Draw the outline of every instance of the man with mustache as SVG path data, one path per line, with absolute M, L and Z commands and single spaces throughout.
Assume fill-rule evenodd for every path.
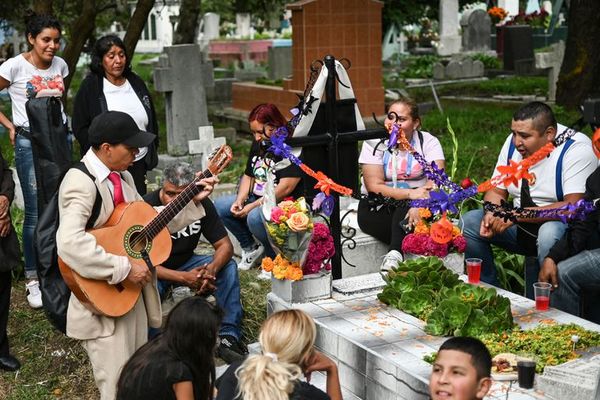
M 484 200 L 492 203 L 499 204 L 512 198 L 514 206 L 535 209 L 556 208 L 568 203 L 574 203 L 583 198 L 586 178 L 596 169 L 597 160 L 592 150 L 590 138 L 578 131 L 571 138 L 555 149 L 545 158 L 529 169 L 533 177 L 528 180 L 523 179 L 518 185 L 498 186 L 485 193 Z M 491 245 L 493 244 L 514 253 L 537 257 L 538 265 L 525 271 L 526 293 L 528 297 L 533 298 L 532 284 L 538 279 L 539 267 L 555 242 L 562 237 L 567 225 L 559 220 L 540 219 L 514 222 L 505 220 L 481 209 L 467 212 L 464 217 L 464 235 L 467 241 L 466 258 L 476 257 L 482 259 L 482 267 L 481 280 L 499 287 Z M 494 174 L 498 174 L 497 167 L 509 164 L 511 160 L 517 163 L 530 156 L 564 132 L 566 127 L 557 123 L 550 106 L 540 102 L 531 102 L 520 107 L 513 115 L 511 126 L 511 134 L 506 140 L 499 155 Z

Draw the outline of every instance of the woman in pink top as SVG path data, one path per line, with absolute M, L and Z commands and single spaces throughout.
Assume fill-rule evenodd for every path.
M 410 153 L 402 150 L 399 145 L 392 149 L 388 149 L 388 140 L 378 145 L 377 141 L 364 141 L 359 160 L 362 169 L 363 181 L 362 192 L 369 195 L 372 199 L 378 195 L 397 200 L 409 200 L 427 198 L 433 185 L 425 176 L 422 168 Z M 362 231 L 389 245 L 389 251 L 386 255 L 381 266 L 382 271 L 386 271 L 404 259 L 399 249 L 406 234 L 405 229 L 414 227 L 419 219 L 417 209 L 410 209 L 408 205 L 374 205 L 372 201 L 362 199 L 359 204 L 358 213 L 358 222 Z M 439 140 L 428 132 L 419 130 L 421 123 L 417 104 L 412 100 L 405 98 L 394 102 L 389 107 L 385 125 L 389 132 L 394 122 L 399 124 L 407 139 L 416 150 L 424 156 L 427 161 L 435 161 L 440 168 L 444 168 L 444 154 Z

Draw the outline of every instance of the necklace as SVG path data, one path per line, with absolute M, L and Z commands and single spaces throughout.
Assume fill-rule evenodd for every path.
M 32 50 L 28 53 L 29 55 L 29 61 L 34 67 L 36 71 L 41 72 L 37 65 L 36 64 L 33 55 Z M 49 66 L 46 68 L 45 69 L 49 68 Z

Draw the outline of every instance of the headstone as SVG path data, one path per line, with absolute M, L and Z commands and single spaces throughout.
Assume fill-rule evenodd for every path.
M 538 376 L 537 381 L 537 388 L 556 399 L 598 400 L 600 400 L 600 356 L 595 356 L 590 359 L 586 360 L 581 359 L 568 362 L 557 366 L 545 367 L 543 375 Z
M 248 13 L 236 13 L 236 36 L 239 38 L 249 37 L 251 34 L 251 15 Z
M 508 16 L 513 16 L 518 14 L 519 12 L 519 0 L 498 0 L 498 6 L 504 9 L 508 14 Z
M 530 26 L 526 25 L 503 26 L 504 34 L 504 47 L 503 56 L 504 70 L 514 71 L 518 61 L 520 65 L 527 63 L 534 64 L 533 40 L 532 29 Z
M 219 14 L 209 12 L 204 14 L 202 18 L 202 23 L 203 27 L 202 31 L 203 35 L 203 39 L 208 40 L 219 38 L 220 34 L 220 18 Z
M 435 80 L 441 80 L 445 79 L 445 67 L 442 63 L 438 62 L 434 64 L 433 69 L 433 76 Z
M 437 50 L 439 55 L 444 56 L 458 53 L 460 51 L 461 41 L 461 37 L 459 33 L 459 23 L 458 16 L 459 4 L 458 0 L 440 0 L 439 6 L 440 41 Z
M 474 62 L 473 60 L 472 75 L 474 77 L 480 77 L 484 75 L 484 64 L 483 62 L 479 60 L 475 60 Z
M 460 23 L 462 28 L 462 50 L 465 51 L 484 52 L 488 51 L 490 47 L 491 21 L 490 17 L 486 11 L 481 9 L 472 9 L 463 13 Z
M 560 70 L 564 56 L 565 49 L 565 45 L 563 41 L 559 41 L 558 43 L 551 45 L 551 51 L 547 52 L 540 52 L 535 54 L 535 62 L 536 68 L 543 69 L 548 69 L 548 101 L 556 101 L 556 87 Z
M 449 79 L 457 79 L 461 77 L 461 64 L 459 61 L 451 60 L 446 67 L 446 78 Z
M 471 58 L 467 58 L 462 61 L 461 66 L 462 71 L 460 75 L 461 78 L 469 78 L 473 77 L 473 61 Z
M 213 150 L 226 143 L 225 137 L 215 137 L 212 125 L 200 126 L 198 129 L 199 135 L 198 139 L 188 141 L 189 155 L 197 155 L 201 160 L 201 165 L 202 169 L 206 168 L 209 156 Z
M 382 60 L 384 61 L 389 59 L 395 54 L 401 53 L 399 40 L 401 34 L 395 24 L 388 28 L 388 30 L 384 36 L 382 47 Z
M 213 86 L 213 76 L 212 63 L 206 62 L 197 44 L 185 44 L 165 47 L 157 66 L 154 70 L 154 79 L 156 91 L 165 92 L 166 100 L 167 144 L 169 155 L 183 155 L 189 153 L 188 141 L 196 139 L 195 133 L 199 127 L 209 125 L 207 113 L 205 87 Z
M 286 78 L 292 73 L 292 46 L 273 46 L 268 49 L 268 63 L 269 67 L 268 74 L 269 79 L 276 80 Z

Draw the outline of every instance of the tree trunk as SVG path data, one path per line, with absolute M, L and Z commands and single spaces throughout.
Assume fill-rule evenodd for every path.
M 124 39 L 124 43 L 128 52 L 127 56 L 130 60 L 134 53 L 138 41 L 146 24 L 149 15 L 154 5 L 155 0 L 138 0 L 135 10 L 130 20 Z
M 196 42 L 197 33 L 199 22 L 199 18 L 201 6 L 201 0 L 182 0 L 181 3 L 179 15 L 179 20 L 177 29 L 174 35 L 173 44 L 192 44 Z
M 95 27 L 95 21 L 97 13 L 96 4 L 96 0 L 83 0 L 81 6 L 80 14 L 72 23 L 70 29 L 71 37 L 64 50 L 62 56 L 69 68 L 69 75 L 64 79 L 65 93 L 67 92 L 75 72 L 77 63 L 84 45 L 87 40 L 94 31 Z M 66 96 L 63 99 L 66 106 Z
M 33 11 L 38 14 L 42 14 L 51 15 L 53 14 L 53 0 L 34 0 L 33 5 Z
M 574 108 L 582 104 L 583 100 L 591 94 L 600 92 L 600 52 L 597 44 L 600 40 L 600 25 L 597 20 L 600 13 L 600 0 L 571 0 L 568 17 L 568 32 L 564 58 L 558 79 L 556 100 L 557 104 L 569 108 Z

